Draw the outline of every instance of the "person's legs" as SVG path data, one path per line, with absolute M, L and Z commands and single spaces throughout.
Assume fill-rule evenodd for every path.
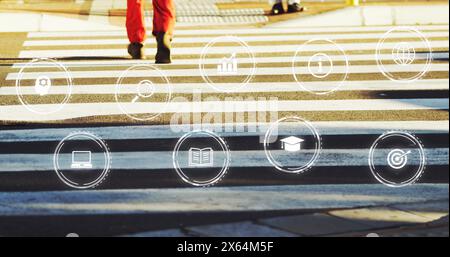
M 154 12 L 153 25 L 153 35 L 157 36 L 156 35 L 160 33 L 165 33 L 172 36 L 175 24 L 175 8 L 173 0 L 153 0 L 153 8 Z
M 130 43 L 128 47 L 128 51 L 132 58 L 136 59 L 140 59 L 144 57 L 143 51 L 143 47 L 146 37 L 146 33 L 144 11 L 144 0 L 127 0 L 127 10 L 126 23 L 127 33 Z
M 175 22 L 175 8 L 173 0 L 153 0 L 153 8 L 154 12 L 153 25 L 153 35 L 156 37 L 157 45 L 156 63 L 171 63 L 171 58 L 170 54 L 171 44 Z

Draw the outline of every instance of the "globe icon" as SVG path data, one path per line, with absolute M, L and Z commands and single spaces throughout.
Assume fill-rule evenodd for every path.
M 414 62 L 416 54 L 414 47 L 413 47 L 409 44 L 405 42 L 404 42 L 397 44 L 392 51 L 392 56 L 395 63 L 399 65 L 404 66 L 409 65 Z

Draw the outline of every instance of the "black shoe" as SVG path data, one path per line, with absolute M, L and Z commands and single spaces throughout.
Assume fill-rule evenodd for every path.
M 295 4 L 289 5 L 288 6 L 287 12 L 290 13 L 302 12 L 306 9 L 304 7 L 297 3 L 293 3 Z
M 279 15 L 285 13 L 285 11 L 283 7 L 282 3 L 276 3 L 278 4 L 274 4 L 271 11 L 271 15 Z
M 138 43 L 134 42 L 136 43 L 130 43 L 128 46 L 128 52 L 134 60 L 135 59 L 144 59 L 144 47 L 142 43 Z
M 158 64 L 168 64 L 172 62 L 171 57 L 171 44 L 172 38 L 169 34 L 163 33 L 158 33 L 157 35 L 156 33 L 157 49 L 157 53 L 155 57 L 155 63 Z

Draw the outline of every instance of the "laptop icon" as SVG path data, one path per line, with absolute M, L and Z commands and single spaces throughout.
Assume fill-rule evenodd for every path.
M 92 164 L 92 155 L 91 151 L 72 151 L 72 161 L 71 168 L 74 169 L 92 169 L 93 165 Z

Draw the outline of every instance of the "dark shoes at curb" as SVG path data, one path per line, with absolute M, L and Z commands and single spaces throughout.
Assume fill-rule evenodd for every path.
M 142 43 L 130 43 L 128 46 L 128 53 L 131 55 L 132 59 L 144 59 L 145 55 L 144 56 L 144 51 L 143 47 L 144 47 Z
M 297 3 L 295 3 L 291 5 L 288 5 L 287 12 L 288 13 L 293 13 L 302 12 L 306 9 L 304 7 Z M 277 3 L 272 7 L 271 14 L 273 15 L 277 15 L 284 14 L 285 12 L 282 3 Z
M 159 33 L 156 35 L 157 47 L 157 52 L 155 58 L 155 64 L 168 64 L 172 62 L 171 57 L 171 45 L 172 37 L 165 33 Z M 135 42 L 128 45 L 128 52 L 133 59 L 145 59 L 144 48 L 144 44 Z
M 288 6 L 287 12 L 290 13 L 303 12 L 305 10 L 304 7 L 297 3 L 293 3 L 295 4 L 289 5 Z
M 285 12 L 285 11 L 282 4 L 280 3 L 276 3 L 278 4 L 274 4 L 272 8 L 271 13 L 273 15 L 277 15 L 284 14 Z

